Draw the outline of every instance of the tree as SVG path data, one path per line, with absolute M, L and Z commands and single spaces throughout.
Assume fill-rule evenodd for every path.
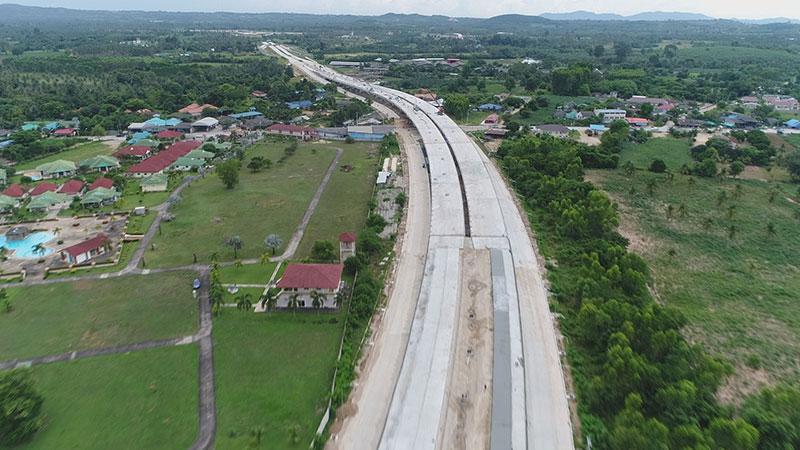
M 293 317 L 296 317 L 296 311 L 299 307 L 299 294 L 293 294 L 288 297 L 288 301 L 287 306 L 293 313 Z
M 604 56 L 605 52 L 605 48 L 603 44 L 596 44 L 592 51 L 592 55 L 596 58 L 600 58 Z
M 259 263 L 262 265 L 266 265 L 270 263 L 271 261 L 270 256 L 268 252 L 263 252 L 259 257 Z
M 316 260 L 323 261 L 328 261 L 335 260 L 337 256 L 333 243 L 329 241 L 325 240 L 319 240 L 314 242 L 311 252 L 311 257 Z
M 715 160 L 712 158 L 708 158 L 699 163 L 695 164 L 692 170 L 694 174 L 703 177 L 709 178 L 713 177 L 717 175 L 717 168 Z
M 715 445 L 712 447 L 727 450 L 754 450 L 759 440 L 759 433 L 754 427 L 740 418 L 734 421 L 724 418 L 718 418 L 711 421 L 708 428 L 708 433 Z
M 800 150 L 789 153 L 786 157 L 785 160 L 786 167 L 793 179 L 800 179 Z
M 271 313 L 271 310 L 276 306 L 279 295 L 279 291 L 274 289 L 267 289 L 265 293 L 264 292 L 260 298 L 261 306 L 266 309 L 268 313 Z
M 649 169 L 651 172 L 658 173 L 663 173 L 666 171 L 667 167 L 664 161 L 660 159 L 654 159 Z
M 734 239 L 736 232 L 737 231 L 735 225 L 730 225 L 728 229 L 728 236 L 730 240 Z
M 734 218 L 736 210 L 736 206 L 734 205 L 730 205 L 727 210 L 726 216 L 728 220 L 732 220 Z
M 243 262 L 241 258 L 237 258 L 236 260 L 235 258 L 234 265 L 235 267 L 239 268 L 243 267 Z
M 219 256 L 220 256 L 218 251 L 215 250 L 210 253 L 209 254 L 208 258 L 210 262 L 215 263 L 217 263 L 219 260 Z
M 249 310 L 252 306 L 252 295 L 249 293 L 242 293 L 236 297 L 237 304 L 236 302 L 237 309 L 242 310 L 245 316 Z
M 635 165 L 630 161 L 628 161 L 622 165 L 622 168 L 625 174 L 629 176 L 634 174 L 636 170 L 636 169 Z
M 35 254 L 39 255 L 40 257 L 44 255 L 45 254 L 47 250 L 41 243 L 36 243 L 31 249 L 32 253 Z
M 649 180 L 646 184 L 645 189 L 648 194 L 653 195 L 655 192 L 657 184 L 654 180 Z
M 675 209 L 673 205 L 668 205 L 666 208 L 666 217 L 669 221 L 671 219 L 674 213 Z
M 224 289 L 219 283 L 215 283 L 211 286 L 209 294 L 209 298 L 212 304 L 213 312 L 218 316 L 222 314 L 222 310 L 224 307 Z
M 732 196 L 735 199 L 740 199 L 743 195 L 743 188 L 741 184 L 737 184 L 734 188 Z
M 6 371 L 0 371 L 0 442 L 12 445 L 19 443 L 29 438 L 40 429 L 42 425 L 41 410 L 44 399 L 36 390 L 30 369 L 15 369 Z
M 705 231 L 709 231 L 713 225 L 713 220 L 709 218 L 705 218 L 707 219 L 704 219 L 701 226 L 702 226 Z
M 768 222 L 766 226 L 766 230 L 767 234 L 771 237 L 775 237 L 777 233 L 776 228 L 773 222 Z
M 452 94 L 444 97 L 445 107 L 448 113 L 452 116 L 461 118 L 465 117 L 469 109 L 469 101 L 467 97 L 463 95 L 456 94 Z
M 615 55 L 619 63 L 620 62 L 625 60 L 630 53 L 631 47 L 629 43 L 622 41 L 623 42 L 618 42 L 614 44 L 614 49 Z
M 238 259 L 238 252 L 243 246 L 243 240 L 237 235 L 235 235 L 230 237 L 226 240 L 224 244 L 232 248 L 234 252 L 234 259 Z
M 91 130 L 90 132 L 91 136 L 104 136 L 106 133 L 106 129 L 99 125 L 95 125 Z
M 717 206 L 721 206 L 727 199 L 727 195 L 726 191 L 722 190 L 724 191 L 720 191 L 716 199 L 716 202 Z
M 247 168 L 251 170 L 251 172 L 257 172 L 266 166 L 266 160 L 261 156 L 256 156 L 251 159 L 252 160 L 248 163 Z
M 312 305 L 317 311 L 318 316 L 322 306 L 323 306 L 326 299 L 325 295 L 315 290 L 311 292 Z
M 740 161 L 735 161 L 730 164 L 728 171 L 735 179 L 739 174 L 741 174 L 745 168 L 745 165 Z
M 239 181 L 239 164 L 237 160 L 233 159 L 229 159 L 217 166 L 216 171 L 218 176 L 227 189 L 232 189 Z
M 678 217 L 684 218 L 688 217 L 688 210 L 685 204 L 681 203 L 678 207 L 676 212 L 677 212 Z
M 282 247 L 285 244 L 278 234 L 270 234 L 265 238 L 264 243 L 264 248 L 272 252 L 272 255 L 275 255 L 276 250 Z
M 777 197 L 779 195 L 780 191 L 776 189 L 772 189 L 769 193 L 768 195 L 768 199 L 769 203 L 773 203 Z

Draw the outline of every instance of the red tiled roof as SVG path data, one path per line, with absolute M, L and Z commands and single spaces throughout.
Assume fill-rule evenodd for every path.
M 17 184 L 12 184 L 3 191 L 2 190 L 2 194 L 11 197 L 19 198 L 23 196 L 27 190 L 24 186 Z
M 111 189 L 113 186 L 113 181 L 109 179 L 104 177 L 101 177 L 97 179 L 90 185 L 89 191 L 93 190 L 99 187 L 102 187 L 107 189 Z
M 183 133 L 176 131 L 166 130 L 157 134 L 157 137 L 161 139 L 172 139 L 180 137 Z
M 644 118 L 626 117 L 625 116 L 625 120 L 630 124 L 648 123 L 648 120 Z
M 499 116 L 496 114 L 491 114 L 487 116 L 485 120 L 487 122 L 495 122 L 499 121 Z
M 184 156 L 191 151 L 203 145 L 203 143 L 198 141 L 181 141 L 172 145 L 166 149 L 147 159 L 127 169 L 126 172 L 131 173 L 157 173 L 162 171 L 176 161 L 179 157 Z
M 127 146 L 114 153 L 114 156 L 120 157 L 121 156 L 145 156 L 151 151 L 150 147 L 146 146 Z
M 107 238 L 106 234 L 101 234 L 91 239 L 87 240 L 66 248 L 62 251 L 66 252 L 75 258 L 80 255 L 84 254 L 90 251 L 103 247 L 104 243 Z
M 46 192 L 55 192 L 58 190 L 58 186 L 54 183 L 45 181 L 37 185 L 31 190 L 30 195 L 34 196 L 42 194 Z
M 69 195 L 74 195 L 78 194 L 85 184 L 83 181 L 73 179 L 68 181 L 60 188 L 58 192 Z
M 357 238 L 357 237 L 356 233 L 341 233 L 339 236 L 339 242 L 355 242 Z
M 277 285 L 280 289 L 293 288 L 320 289 L 337 289 L 339 285 L 343 268 L 343 264 L 299 264 L 293 263 L 289 264 L 283 276 Z
M 193 115 L 200 114 L 205 109 L 218 109 L 218 107 L 210 104 L 198 105 L 197 103 L 193 103 L 179 110 L 179 112 L 192 114 Z
M 314 129 L 307 127 L 295 125 L 279 124 L 273 124 L 266 129 L 270 131 L 289 132 L 291 133 L 296 132 L 313 133 Z
M 675 105 L 671 104 L 663 104 L 665 105 L 661 105 L 657 108 L 660 110 L 667 110 L 667 111 L 671 110 L 675 108 Z
M 53 134 L 58 136 L 59 135 L 70 135 L 76 132 L 74 130 L 70 128 L 63 128 L 65 129 L 60 129 L 55 131 Z

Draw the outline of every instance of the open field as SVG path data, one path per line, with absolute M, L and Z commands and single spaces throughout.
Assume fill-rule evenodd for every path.
M 76 163 L 98 155 L 111 155 L 115 150 L 112 146 L 114 142 L 88 142 L 90 143 L 81 144 L 73 148 L 32 161 L 27 162 L 15 167 L 17 172 L 25 170 L 33 169 L 38 166 L 45 163 L 57 160 L 64 160 L 76 162 Z
M 762 383 L 795 382 L 800 375 L 800 305 L 796 300 L 800 287 L 799 269 L 797 256 L 800 252 L 800 234 L 796 232 L 799 206 L 780 195 L 769 203 L 771 184 L 757 180 L 727 181 L 722 184 L 715 180 L 696 178 L 696 186 L 690 187 L 687 176 L 677 175 L 672 182 L 660 181 L 654 195 L 646 194 L 645 184 L 652 179 L 663 180 L 664 176 L 641 171 L 629 178 L 620 171 L 592 170 L 587 175 L 621 204 L 620 232 L 631 240 L 631 248 L 649 261 L 653 276 L 653 286 L 656 299 L 683 312 L 688 319 L 687 335 L 691 341 L 704 343 L 710 351 L 723 354 L 736 365 L 736 374 L 720 394 L 723 400 L 736 400 L 744 394 L 755 392 Z M 743 195 L 735 200 L 734 190 L 737 183 L 741 183 Z M 793 185 L 777 184 L 785 192 L 796 192 Z M 683 218 L 676 212 L 683 203 L 689 215 Z M 717 197 L 724 190 L 728 199 L 718 206 Z M 669 220 L 665 211 L 671 204 L 676 211 Z M 770 234 L 766 228 L 768 223 L 773 223 L 775 234 Z M 735 227 L 732 238 L 730 226 Z
M 145 256 L 148 266 L 169 266 L 193 263 L 195 253 L 199 261 L 206 261 L 211 252 L 219 252 L 221 260 L 234 260 L 234 252 L 222 243 L 231 236 L 238 234 L 245 244 L 239 254 L 240 258 L 256 258 L 264 251 L 263 242 L 267 235 L 277 233 L 287 243 L 298 225 L 336 152 L 328 146 L 316 144 L 301 144 L 295 154 L 283 164 L 277 164 L 289 142 L 263 142 L 248 149 L 244 165 L 254 156 L 262 156 L 271 159 L 275 164 L 272 168 L 253 173 L 244 167 L 240 171 L 240 183 L 233 189 L 226 189 L 216 175 L 210 173 L 182 192 L 183 201 L 173 209 L 176 219 L 162 225 L 162 233 L 153 240 L 157 250 L 148 249 Z
M 266 284 L 278 263 L 271 263 L 266 265 L 260 264 L 246 264 L 241 267 L 229 266 L 222 267 L 220 270 L 221 282 L 228 284 L 232 283 L 247 284 Z
M 197 436 L 197 344 L 156 349 L 37 366 L 32 369 L 37 387 L 44 398 L 43 415 L 45 426 L 29 443 L 14 448 L 29 450 L 42 449 L 167 449 L 188 448 Z
M 214 338 L 217 396 L 218 426 L 216 449 L 262 448 L 275 449 L 304 448 L 311 442 L 326 404 L 342 330 L 342 316 L 309 312 L 298 313 L 296 319 L 289 313 L 249 314 L 245 317 L 234 309 L 228 309 L 214 321 Z M 264 428 L 263 440 L 260 447 L 246 447 L 254 440 L 249 434 L 253 428 Z M 289 427 L 299 426 L 297 445 L 290 443 Z M 338 318 L 338 323 L 329 323 L 332 318 Z
M 525 125 L 533 125 L 553 123 L 554 119 L 553 115 L 558 106 L 562 106 L 565 102 L 573 101 L 579 104 L 584 103 L 591 103 L 592 99 L 589 97 L 574 97 L 558 95 L 543 95 L 548 101 L 548 105 L 544 107 L 540 107 L 535 112 L 534 110 L 529 118 L 521 118 L 518 114 L 513 116 L 513 119 L 518 122 Z
M 689 145 L 686 140 L 669 137 L 650 139 L 643 144 L 639 144 L 628 142 L 624 144 L 620 157 L 619 163 L 623 164 L 628 161 L 632 162 L 636 168 L 648 170 L 654 159 L 660 159 L 664 161 L 668 169 L 674 172 L 684 164 L 691 166 L 692 162 L 689 150 Z
M 383 162 L 377 160 L 377 144 L 361 143 L 342 144 L 344 151 L 339 162 L 339 167 L 346 165 L 352 166 L 353 170 L 345 173 L 337 168 L 334 172 L 315 212 L 306 230 L 303 238 L 294 257 L 299 258 L 310 256 L 311 249 L 315 240 L 328 240 L 333 242 L 338 253 L 338 235 L 343 232 L 358 232 L 362 230 L 369 210 L 368 204 L 374 188 L 378 167 Z
M 800 150 L 800 134 L 788 134 L 783 136 L 783 139 L 792 145 L 796 148 Z
M 4 361 L 66 352 L 81 349 L 104 347 L 191 334 L 196 330 L 197 306 L 191 295 L 191 284 L 194 274 L 189 273 L 149 274 L 145 283 L 141 276 L 130 276 L 101 280 L 89 280 L 48 285 L 6 288 L 15 309 L 11 313 L 0 315 L 0 360 Z

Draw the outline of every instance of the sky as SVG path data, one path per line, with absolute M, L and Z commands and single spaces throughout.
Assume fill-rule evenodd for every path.
M 490 1 L 472 0 L 308 0 L 239 0 L 233 1 L 199 0 L 6 0 L 10 2 L 32 6 L 56 6 L 80 9 L 129 10 L 260 12 L 299 12 L 304 13 L 377 15 L 389 12 L 403 13 L 436 14 L 460 17 L 488 17 L 509 13 L 535 15 L 547 12 L 568 12 L 580 10 L 628 15 L 648 11 L 673 11 L 701 13 L 714 17 L 752 19 L 779 17 L 800 18 L 800 11 L 797 0 L 761 0 L 756 2 L 741 0 L 650 0 L 646 2 L 639 0 L 494 0 Z

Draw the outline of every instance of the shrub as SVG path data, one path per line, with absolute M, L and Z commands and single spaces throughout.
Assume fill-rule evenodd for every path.
M 649 169 L 651 172 L 658 173 L 663 173 L 666 171 L 667 167 L 664 161 L 660 159 L 654 159 Z

